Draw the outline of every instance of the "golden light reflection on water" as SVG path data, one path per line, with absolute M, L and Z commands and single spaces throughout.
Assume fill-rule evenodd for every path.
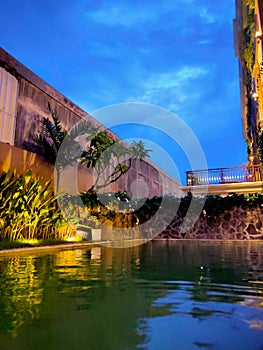
M 15 336 L 18 328 L 22 326 L 25 320 L 30 320 L 37 319 L 39 315 L 39 308 L 43 298 L 43 289 L 41 285 L 41 279 L 39 278 L 37 270 L 35 266 L 35 262 L 33 257 L 29 256 L 27 258 L 23 257 L 14 257 L 5 261 L 4 270 L 5 277 L 4 281 L 5 287 L 1 291 L 1 303 L 5 305 L 8 312 L 9 331 Z

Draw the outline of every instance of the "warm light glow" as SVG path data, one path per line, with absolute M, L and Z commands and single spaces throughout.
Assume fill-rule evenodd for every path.
M 66 237 L 65 236 L 64 241 L 71 242 L 78 242 L 82 241 L 82 237 L 76 236 L 72 236 L 74 237 Z
M 17 241 L 20 243 L 26 244 L 35 245 L 39 244 L 42 240 L 34 239 L 18 239 Z
M 255 38 L 260 38 L 262 35 L 263 34 L 259 31 L 256 31 L 255 34 Z

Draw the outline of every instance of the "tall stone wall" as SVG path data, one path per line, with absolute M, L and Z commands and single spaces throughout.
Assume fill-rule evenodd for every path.
M 156 239 L 197 239 L 220 240 L 263 240 L 263 208 L 255 207 L 257 208 L 248 208 L 234 207 L 230 210 L 228 210 L 218 216 L 208 216 L 203 212 L 193 226 L 186 231 L 182 230 L 181 229 L 183 221 L 183 216 L 178 213 L 170 224 Z

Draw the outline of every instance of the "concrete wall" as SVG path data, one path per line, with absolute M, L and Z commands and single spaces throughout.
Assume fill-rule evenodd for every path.
M 16 116 L 14 145 L 16 148 L 11 151 L 11 163 L 13 168 L 23 169 L 29 166 L 39 173 L 45 173 L 47 166 L 43 159 L 40 161 L 36 154 L 41 155 L 41 150 L 33 141 L 32 136 L 40 131 L 42 117 L 51 118 L 48 107 L 49 102 L 53 110 L 56 110 L 63 127 L 68 130 L 76 123 L 83 119 L 88 118 L 95 126 L 102 126 L 99 122 L 45 82 L 10 55 L 0 47 L 0 66 L 17 79 L 18 83 L 17 116 Z M 121 190 L 125 190 L 129 191 L 141 185 L 141 189 L 137 192 L 143 191 L 143 186 L 148 188 L 148 195 L 151 197 L 155 195 L 161 195 L 165 193 L 171 193 L 175 195 L 181 195 L 178 182 L 163 171 L 159 169 L 151 162 L 147 160 L 145 161 L 137 161 L 133 163 L 133 166 L 129 173 L 116 184 L 112 186 L 112 191 Z M 33 153 L 32 155 L 28 153 L 22 153 L 32 161 L 19 164 L 25 159 L 13 155 L 19 153 L 18 148 Z M 89 170 L 87 173 L 88 183 L 93 182 Z M 8 155 L 8 160 L 1 157 L 3 164 L 8 164 L 10 158 Z M 87 188 L 85 181 L 80 186 L 82 190 Z M 114 139 L 120 139 L 112 133 L 111 134 Z M 36 168 L 33 162 L 37 162 L 38 166 Z M 1 143 L 1 149 L 5 146 Z M 1 167 L 6 169 L 6 165 Z
M 0 142 L 0 172 L 6 172 L 9 170 L 14 171 L 18 174 L 24 174 L 30 169 L 34 172 L 32 173 L 39 175 L 41 182 L 46 182 L 53 179 L 54 167 L 46 162 L 44 158 L 36 154 L 8 144 Z
M 150 198 L 159 194 L 159 195 L 172 193 L 174 195 L 178 197 L 182 196 L 181 186 L 170 176 L 161 169 L 157 167 L 153 162 L 136 159 L 138 160 L 133 159 L 132 162 L 132 166 L 130 170 L 123 176 L 122 176 L 118 182 L 118 188 L 123 191 L 126 190 L 137 198 Z
M 231 193 L 247 194 L 250 193 L 262 193 L 263 191 L 263 181 L 257 181 L 253 182 L 232 183 L 214 184 L 208 185 L 186 186 L 182 186 L 181 189 L 184 194 L 187 195 L 188 191 L 196 195 L 207 195 L 205 194 L 211 195 L 216 194 L 223 195 L 227 195 Z

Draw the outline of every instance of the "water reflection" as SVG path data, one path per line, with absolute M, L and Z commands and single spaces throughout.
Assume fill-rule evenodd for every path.
M 14 257 L 0 257 L 0 350 L 19 349 L 74 349 L 80 347 L 90 349 L 195 349 L 199 348 L 234 349 L 259 349 L 263 342 L 263 242 L 236 242 L 232 243 L 218 242 L 171 242 L 162 241 L 124 249 L 116 249 L 101 247 L 91 247 L 87 249 L 66 250 L 49 254 L 29 255 L 18 255 Z

